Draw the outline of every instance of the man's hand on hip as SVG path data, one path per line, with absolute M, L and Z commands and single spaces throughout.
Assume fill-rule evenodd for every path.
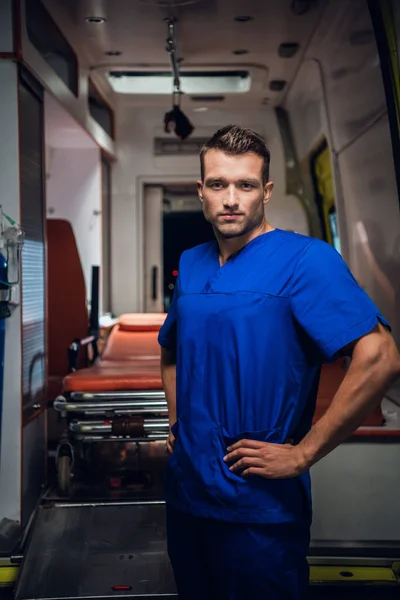
M 308 468 L 300 447 L 289 444 L 274 444 L 252 440 L 243 439 L 227 448 L 227 454 L 223 459 L 228 463 L 234 463 L 230 466 L 230 470 L 245 477 L 249 475 L 255 475 L 267 478 L 276 478 L 283 479 L 295 477 L 305 472 Z
M 169 435 L 166 442 L 166 448 L 168 453 L 170 454 L 174 451 L 175 443 L 175 437 L 170 429 Z

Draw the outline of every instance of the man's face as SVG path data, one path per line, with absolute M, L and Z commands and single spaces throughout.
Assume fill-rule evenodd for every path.
M 270 198 L 272 193 L 273 183 L 269 182 L 264 185 L 262 178 L 263 159 L 257 155 L 250 153 L 236 156 L 232 156 L 218 150 L 211 149 L 204 155 L 204 182 L 197 182 L 199 196 L 203 206 L 203 210 L 206 220 L 212 224 L 216 235 L 227 239 L 242 236 L 261 225 L 264 218 L 264 207 Z

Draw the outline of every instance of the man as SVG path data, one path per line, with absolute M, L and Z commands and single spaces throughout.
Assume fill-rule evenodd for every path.
M 309 468 L 351 434 L 378 404 L 387 387 L 400 375 L 400 358 L 383 316 L 356 282 L 339 254 L 325 242 L 274 228 L 265 218 L 264 208 L 271 196 L 273 185 L 269 180 L 269 152 L 262 138 L 251 131 L 233 125 L 219 130 L 201 151 L 201 179 L 197 187 L 206 220 L 212 224 L 217 239 L 182 253 L 174 298 L 158 339 L 162 349 L 162 374 L 168 405 L 171 430 L 167 445 L 170 454 L 166 485 L 168 548 L 180 598 L 191 600 L 300 600 L 306 596 L 308 579 L 307 554 L 311 513 Z M 312 427 L 321 364 L 344 354 L 352 355 L 352 363 L 331 406 L 319 422 Z

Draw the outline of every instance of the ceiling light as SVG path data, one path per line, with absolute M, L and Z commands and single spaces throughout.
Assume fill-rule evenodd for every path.
M 108 51 L 104 53 L 108 56 L 119 56 L 123 53 L 121 51 L 113 50 L 112 51 Z
M 255 17 L 251 16 L 245 16 L 240 15 L 236 17 L 233 19 L 237 22 L 238 22 L 242 23 L 251 21 Z
M 249 52 L 249 50 L 243 49 L 238 49 L 233 51 L 233 54 L 237 55 L 241 55 L 248 54 Z
M 270 90 L 273 91 L 282 91 L 284 88 L 287 82 L 284 80 L 271 80 L 269 86 Z
M 106 20 L 105 18 L 101 17 L 95 17 L 91 16 L 93 17 L 86 17 L 85 20 L 87 23 L 96 24 L 100 24 L 105 22 Z
M 193 109 L 194 112 L 204 112 L 208 111 L 208 107 L 198 107 Z
M 279 45 L 278 51 L 278 55 L 282 58 L 290 58 L 294 56 L 297 52 L 299 48 L 299 44 L 292 42 L 294 43 L 286 42 L 288 43 L 283 43 Z
M 292 12 L 296 15 L 299 16 L 306 14 L 311 8 L 314 3 L 314 0 L 292 0 L 291 7 Z
M 218 94 L 233 93 L 247 93 L 251 87 L 251 74 L 247 71 L 185 71 L 180 74 L 181 92 L 190 95 L 202 95 L 206 96 Z M 115 92 L 131 94 L 171 94 L 173 90 L 170 71 L 161 72 L 125 71 L 112 70 L 108 74 L 109 83 Z

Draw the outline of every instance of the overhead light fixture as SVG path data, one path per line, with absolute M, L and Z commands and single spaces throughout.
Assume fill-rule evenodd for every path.
M 119 56 L 123 53 L 120 51 L 114 50 L 110 50 L 112 51 L 108 51 L 104 53 L 108 56 Z
M 96 24 L 100 24 L 105 22 L 106 20 L 105 18 L 101 17 L 96 17 L 92 16 L 90 17 L 86 17 L 85 20 L 87 23 Z
M 310 9 L 314 3 L 315 0 L 292 0 L 291 7 L 292 12 L 296 15 L 299 16 L 306 14 Z
M 282 91 L 286 85 L 287 82 L 284 80 L 271 80 L 269 86 L 270 90 L 273 91 Z
M 199 113 L 208 111 L 208 107 L 197 107 L 192 110 L 195 112 L 199 112 Z
M 238 55 L 244 55 L 249 53 L 249 50 L 245 49 L 238 49 L 233 51 L 233 54 Z
M 237 16 L 233 19 L 237 22 L 242 23 L 248 22 L 254 19 L 254 17 L 253 16 L 245 15 L 240 15 L 238 16 Z
M 294 56 L 297 52 L 299 48 L 299 44 L 294 42 L 281 43 L 278 49 L 278 53 L 279 57 L 284 58 L 290 58 Z
M 211 96 L 220 99 L 221 94 L 231 93 L 238 94 L 249 92 L 251 86 L 251 74 L 246 70 L 237 70 L 207 71 L 185 71 L 179 73 L 180 91 L 191 96 L 195 95 L 203 102 L 207 101 L 205 97 Z M 116 93 L 128 94 L 159 95 L 170 95 L 174 88 L 170 71 L 145 71 L 111 70 L 108 74 L 108 79 L 111 86 Z

